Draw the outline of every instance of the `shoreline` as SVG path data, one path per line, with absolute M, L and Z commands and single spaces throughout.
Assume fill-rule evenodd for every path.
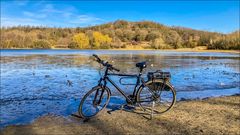
M 3 135 L 20 134 L 49 134 L 47 133 L 56 134 L 124 134 L 238 134 L 240 133 L 239 126 L 240 126 L 239 111 L 240 96 L 238 93 L 237 95 L 208 98 L 197 100 L 180 101 L 176 103 L 173 109 L 166 113 L 161 115 L 156 116 L 151 120 L 144 118 L 142 114 L 135 113 L 126 111 L 118 110 L 112 111 L 110 115 L 106 110 L 96 117 L 86 122 L 84 122 L 80 119 L 70 116 L 66 117 L 55 115 L 48 115 L 42 116 L 34 120 L 31 124 L 23 125 L 13 125 L 5 127 L 1 131 Z
M 78 51 L 85 50 L 98 50 L 115 51 L 165 51 L 182 52 L 214 52 L 231 53 L 239 53 L 240 55 L 240 50 L 216 50 L 200 49 L 188 48 L 172 49 L 143 49 L 139 48 L 133 49 L 134 48 L 128 49 L 129 48 L 113 49 L 78 49 L 62 48 L 56 48 L 46 49 L 42 49 L 26 48 L 9 48 L 7 49 L 5 48 L 0 50 L 80 50 Z

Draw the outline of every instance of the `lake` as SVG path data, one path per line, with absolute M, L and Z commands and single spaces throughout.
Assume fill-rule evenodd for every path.
M 171 72 L 172 77 L 171 82 L 174 86 L 177 92 L 177 100 L 196 99 L 211 97 L 239 94 L 240 82 L 240 69 L 239 65 L 240 63 L 239 54 L 235 53 L 187 52 L 163 51 L 126 51 L 104 50 L 1 50 L 1 93 L 0 102 L 1 106 L 0 117 L 0 128 L 12 124 L 26 124 L 38 117 L 47 114 L 54 114 L 67 116 L 77 111 L 80 100 L 84 94 L 94 86 L 95 86 L 102 72 L 98 64 L 90 56 L 97 53 L 101 58 L 110 62 L 123 73 L 129 73 L 131 74 L 138 73 L 138 69 L 134 66 L 136 62 L 147 61 L 149 67 L 144 71 L 145 75 L 149 71 L 153 71 L 159 69 Z M 125 102 L 118 92 L 113 89 L 112 92 L 113 97 L 111 98 L 110 105 L 117 104 L 121 104 Z M 127 86 L 121 86 L 127 94 L 131 94 L 133 86 Z M 119 77 L 112 77 L 118 83 Z

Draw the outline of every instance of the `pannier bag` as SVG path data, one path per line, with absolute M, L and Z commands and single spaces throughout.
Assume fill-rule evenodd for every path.
M 171 76 L 170 72 L 164 72 L 160 70 L 158 70 L 154 72 L 148 72 L 148 75 L 147 73 L 148 80 L 160 79 L 164 79 L 165 80 L 166 78 L 168 81 L 171 77 Z

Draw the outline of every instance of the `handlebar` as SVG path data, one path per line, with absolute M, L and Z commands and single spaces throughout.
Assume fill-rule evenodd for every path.
M 92 55 L 97 59 L 97 62 L 101 62 L 102 60 L 95 54 Z
M 107 62 L 105 62 L 99 58 L 96 54 L 93 54 L 93 55 L 96 59 L 96 61 L 106 67 L 111 70 L 115 70 L 115 71 L 119 72 L 120 70 L 114 67 L 110 64 Z

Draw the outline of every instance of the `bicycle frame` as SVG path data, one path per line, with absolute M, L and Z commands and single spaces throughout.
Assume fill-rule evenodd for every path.
M 142 73 L 141 70 L 138 75 L 124 74 L 108 73 L 108 70 L 110 69 L 106 68 L 105 72 L 103 77 L 100 78 L 98 85 L 103 87 L 104 88 L 106 87 L 107 83 L 108 82 L 109 82 L 116 88 L 118 92 L 122 94 L 126 99 L 128 101 L 132 104 L 134 104 L 134 101 L 127 96 L 122 89 L 117 86 L 118 85 L 114 83 L 108 76 L 121 76 L 130 77 L 137 78 L 137 81 L 134 88 L 133 92 L 134 100 L 136 97 L 137 87 L 139 86 L 143 86 L 141 85 L 145 86 L 145 82 L 143 78 L 141 77 Z M 104 91 L 102 91 L 99 102 L 100 102 Z M 102 83 L 103 81 L 103 85 Z

